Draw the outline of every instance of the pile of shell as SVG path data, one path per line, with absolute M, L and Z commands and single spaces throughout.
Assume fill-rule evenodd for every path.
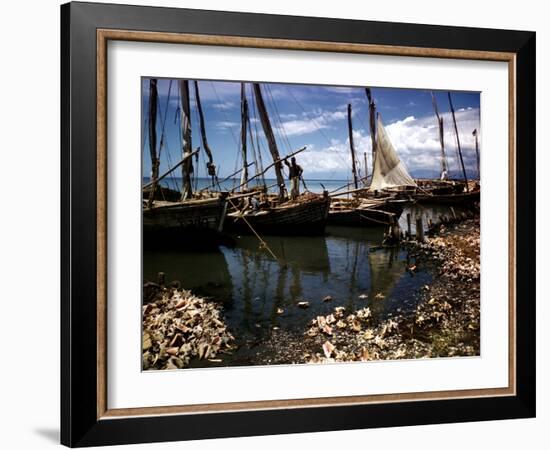
M 479 223 L 468 223 L 457 226 L 453 233 L 443 232 L 438 236 L 426 239 L 426 243 L 419 243 L 415 244 L 419 249 L 425 252 L 440 264 L 440 274 L 455 280 L 468 281 L 479 280 L 480 274 L 480 244 Z
M 405 352 L 400 353 L 389 349 L 397 349 L 390 341 L 399 336 L 399 330 L 398 323 L 391 319 L 374 326 L 372 322 L 371 310 L 367 307 L 346 315 L 344 307 L 336 307 L 333 313 L 313 319 L 309 328 L 305 333 L 307 337 L 315 339 L 322 351 L 304 355 L 307 362 L 314 363 L 324 363 L 342 361 L 363 361 L 379 359 L 397 359 L 405 356 Z
M 185 368 L 193 358 L 206 359 L 213 362 L 220 361 L 215 359 L 219 353 L 227 352 L 233 348 L 234 338 L 228 330 L 221 317 L 220 311 L 217 305 L 204 299 L 194 296 L 189 290 L 165 290 L 156 300 L 143 306 L 142 325 L 142 357 L 143 369 L 176 369 Z

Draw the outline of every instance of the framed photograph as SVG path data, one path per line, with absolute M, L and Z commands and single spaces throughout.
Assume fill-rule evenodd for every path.
M 62 318 L 62 443 L 70 447 L 535 417 L 535 35 L 531 32 L 70 2 L 61 7 L 62 100 Z

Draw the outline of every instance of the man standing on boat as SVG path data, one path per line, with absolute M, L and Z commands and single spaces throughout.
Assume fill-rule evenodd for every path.
M 295 157 L 291 157 L 291 163 L 288 163 L 287 159 L 284 160 L 284 163 L 288 166 L 289 170 L 289 178 L 291 182 L 291 191 L 290 195 L 292 200 L 296 199 L 300 195 L 299 188 L 300 184 L 300 180 L 303 170 L 300 165 L 297 164 Z

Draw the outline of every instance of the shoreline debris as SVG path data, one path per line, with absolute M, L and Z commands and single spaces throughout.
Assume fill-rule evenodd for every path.
M 190 291 L 179 289 L 159 289 L 154 299 L 143 306 L 142 315 L 142 362 L 143 370 L 161 370 L 180 369 L 188 366 L 192 359 L 207 360 L 213 362 L 221 362 L 217 356 L 221 353 L 227 353 L 234 348 L 234 337 L 228 330 L 222 319 L 220 307 L 214 303 L 193 295 Z

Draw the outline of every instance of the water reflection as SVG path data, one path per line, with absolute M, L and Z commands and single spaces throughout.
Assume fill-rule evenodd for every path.
M 165 271 L 167 280 L 180 279 L 182 286 L 199 295 L 211 297 L 217 301 L 223 302 L 226 321 L 240 342 L 252 339 L 260 340 L 262 335 L 275 327 L 302 334 L 313 317 L 329 314 L 336 306 L 344 306 L 352 310 L 369 306 L 377 319 L 385 319 L 398 311 L 415 308 L 417 288 L 429 281 L 429 275 L 421 272 L 412 276 L 407 270 L 407 253 L 397 248 L 378 248 L 384 229 L 364 229 L 336 227 L 327 229 L 327 236 L 305 237 L 266 237 L 267 244 L 284 264 L 275 261 L 253 236 L 236 236 L 236 246 L 201 252 L 144 252 L 144 279 L 154 279 L 158 271 Z M 301 301 L 309 301 L 309 308 L 301 309 L 296 304 Z M 332 297 L 332 301 L 324 302 L 326 296 Z

